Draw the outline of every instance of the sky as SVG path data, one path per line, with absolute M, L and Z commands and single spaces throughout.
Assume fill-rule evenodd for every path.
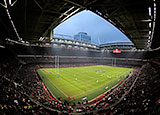
M 54 34 L 61 34 L 66 35 L 73 36 L 79 32 L 86 32 L 91 38 L 92 43 L 102 44 L 104 43 L 121 42 L 130 42 L 130 40 L 121 32 L 115 27 L 107 21 L 94 13 L 90 11 L 85 10 L 71 17 L 62 23 L 57 26 L 54 30 Z

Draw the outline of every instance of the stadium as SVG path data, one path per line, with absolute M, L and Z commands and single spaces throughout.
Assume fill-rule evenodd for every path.
M 19 115 L 24 114 L 31 114 L 35 115 L 40 114 L 48 115 L 50 114 L 57 115 L 160 115 L 160 42 L 159 35 L 160 19 L 160 2 L 157 0 L 127 0 L 114 1 L 112 0 L 84 0 L 80 1 L 70 0 L 43 0 L 39 1 L 35 0 L 30 1 L 24 0 L 5 0 L 0 2 L 0 49 L 1 53 L 0 60 L 0 114 L 4 115 L 13 114 Z M 67 35 L 59 35 L 62 37 L 55 37 L 53 31 L 55 27 L 69 18 L 84 10 L 89 10 L 102 17 L 116 27 L 130 39 L 133 43 L 118 42 L 98 45 L 93 43 L 87 43 L 80 41 L 67 39 L 63 36 L 71 37 Z

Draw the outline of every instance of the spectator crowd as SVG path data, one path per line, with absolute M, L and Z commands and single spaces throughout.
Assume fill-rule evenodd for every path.
M 99 97 L 93 100 L 92 101 L 88 100 L 83 103 L 75 103 L 71 105 L 66 101 L 61 101 L 61 98 L 56 99 L 51 95 L 36 72 L 36 69 L 39 68 L 41 64 L 29 63 L 26 62 L 32 62 L 28 59 L 22 60 L 18 59 L 6 58 L 1 59 L 0 72 L 0 114 L 42 114 L 70 114 L 74 113 L 89 114 L 100 114 L 115 115 L 119 114 L 130 115 L 140 115 L 151 114 L 156 115 L 160 114 L 160 64 L 153 62 L 149 62 L 145 64 L 139 69 L 135 69 L 133 73 L 132 73 L 123 81 Z M 41 66 L 46 66 L 43 63 Z

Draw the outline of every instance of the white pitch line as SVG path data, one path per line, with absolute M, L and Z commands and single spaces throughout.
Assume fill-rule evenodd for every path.
M 73 85 L 69 82 L 65 80 L 69 85 L 81 91 L 83 91 L 83 90 Z
M 106 85 L 104 84 L 100 86 L 87 91 L 84 93 L 85 92 L 71 96 L 71 98 L 74 97 L 84 94 L 87 92 L 87 93 L 92 91 L 96 89 L 100 89 L 104 86 Z
M 55 86 L 50 80 L 50 79 L 47 78 L 49 77 L 46 77 L 51 84 L 52 84 L 51 86 L 54 87 L 52 86 L 53 84 L 61 93 L 62 93 L 67 97 L 69 96 L 62 91 L 62 90 Z
M 73 85 L 69 82 L 67 80 L 63 79 L 65 81 L 71 86 L 74 88 L 75 88 L 83 92 L 84 90 L 81 89 Z M 79 75 L 78 73 L 77 75 Z

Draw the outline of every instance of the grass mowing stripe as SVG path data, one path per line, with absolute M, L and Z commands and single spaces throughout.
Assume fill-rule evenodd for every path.
M 81 91 L 83 91 L 83 90 L 70 83 L 67 79 L 63 78 L 68 84 L 71 84 L 69 85 Z
M 57 88 L 61 86 L 56 86 L 55 81 L 54 83 L 52 78 L 54 77 L 51 78 L 52 77 L 47 76 L 49 77 L 46 76 L 46 77 L 51 84 L 53 84 L 55 88 L 59 90 L 61 93 L 62 91 L 62 95 L 63 94 L 68 97 L 68 96 L 70 96 L 65 93 L 63 92 L 65 91 L 63 91 L 59 88 Z M 60 81 L 61 77 L 64 81 L 62 82 L 67 82 L 65 83 L 70 84 L 68 85 L 73 87 L 71 88 L 76 88 L 77 89 L 76 92 L 78 90 L 83 91 L 73 85 L 69 82 L 66 80 L 62 78 L 64 77 L 59 76 L 58 80 L 59 79 Z M 55 77 L 57 76 L 53 76 Z M 44 72 L 43 73 L 44 75 Z M 54 84 L 55 84 L 55 85 L 54 85 Z
M 54 85 L 55 84 L 50 81 L 52 80 L 47 80 L 55 87 L 63 94 L 67 97 L 69 96 L 67 95 L 60 89 Z M 45 78 L 50 79 L 48 77 Z
M 68 96 L 76 98 L 76 102 L 82 100 L 79 100 L 85 96 L 87 96 L 89 100 L 90 99 L 94 98 L 99 95 L 105 92 L 106 90 L 105 88 L 108 87 L 107 89 L 108 90 L 115 85 L 120 81 L 125 78 L 125 76 L 123 76 L 133 69 L 127 68 L 114 67 L 106 66 L 102 66 L 98 65 L 99 66 L 76 67 L 64 68 L 60 68 L 60 76 L 58 77 L 54 75 L 54 68 L 47 68 L 41 69 L 38 71 L 42 71 L 45 77 L 48 77 L 48 79 L 44 79 L 44 82 L 48 83 L 48 87 L 51 87 L 52 84 L 57 87 L 56 89 L 58 90 L 60 89 L 61 90 Z M 57 96 L 67 100 L 63 95 L 64 95 L 61 91 L 56 91 L 52 90 L 53 94 Z M 51 84 L 50 82 L 49 84 L 49 81 L 53 83 Z M 97 72 L 97 71 L 101 71 L 102 72 Z
M 74 80 L 73 77 L 70 77 L 70 80 L 66 80 L 69 81 L 72 83 L 74 83 L 74 85 L 75 87 L 81 89 L 79 90 L 84 91 L 84 89 L 83 88 L 79 88 L 77 83 L 76 85 L 74 82 L 76 82 L 74 77 Z M 81 87 L 84 86 L 85 87 L 90 85 L 90 84 L 85 82 L 85 84 L 81 82 Z M 78 78 L 78 80 L 81 80 L 82 82 L 81 78 L 78 77 L 78 76 L 75 78 Z M 67 74 L 66 77 L 70 76 L 71 75 Z M 84 79 L 86 80 L 85 77 Z M 69 79 L 68 77 L 67 79 Z M 72 71 L 72 73 L 73 73 L 73 72 Z M 74 73 L 74 75 L 75 75 L 75 74 Z M 79 85 L 80 85 L 80 84 L 79 83 Z M 86 85 L 87 84 L 89 85 Z
M 46 75 L 42 72 L 44 71 L 37 70 L 38 74 L 40 75 L 43 80 L 45 84 L 50 90 L 56 98 L 58 97 L 65 98 L 66 97 L 62 92 L 61 94 L 60 90 L 59 90 L 54 86 L 56 85 L 54 85 L 51 83 L 50 83 L 52 80 L 45 79 L 49 76 L 44 76 Z

